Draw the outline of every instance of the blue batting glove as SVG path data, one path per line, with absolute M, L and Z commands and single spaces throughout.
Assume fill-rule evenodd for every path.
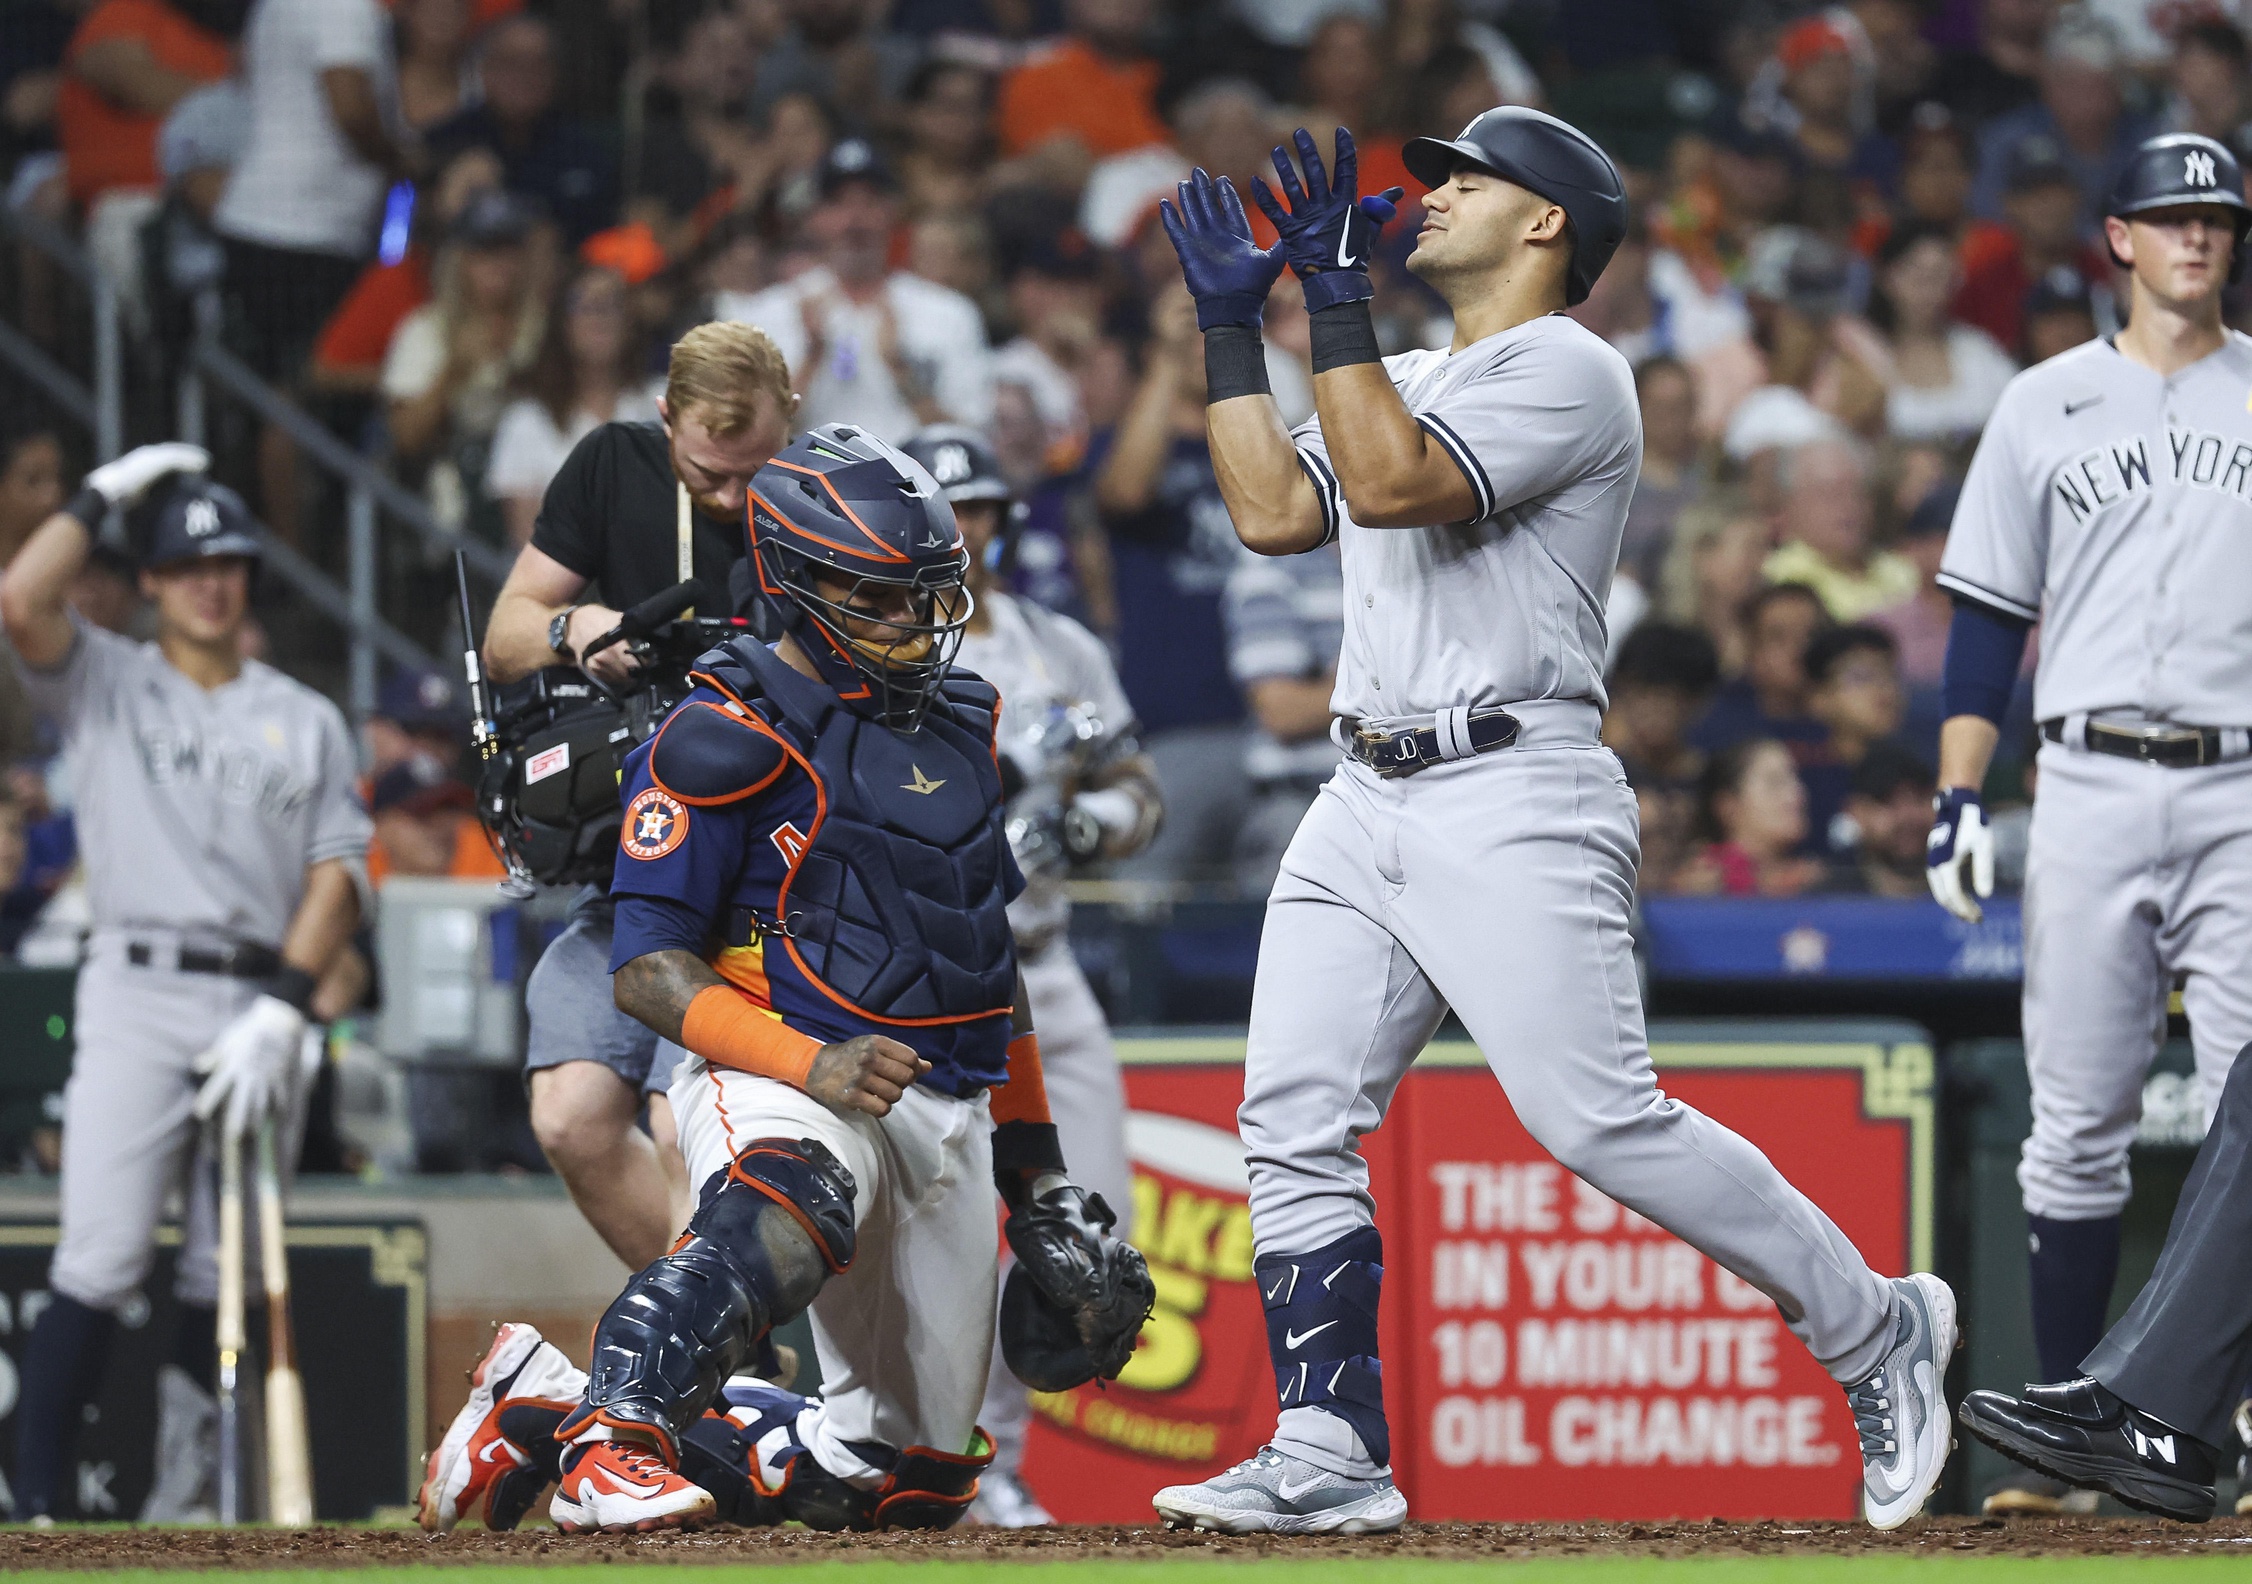
M 1226 325 L 1259 326 L 1267 297 L 1282 268 L 1282 247 L 1264 251 L 1255 244 L 1244 208 L 1231 181 L 1223 176 L 1217 182 L 1201 167 L 1177 187 L 1178 206 L 1161 200 L 1161 218 L 1182 265 L 1185 283 L 1195 301 L 1200 331 Z
M 1287 211 L 1262 179 L 1254 179 L 1254 198 L 1281 235 L 1280 247 L 1302 284 L 1309 313 L 1342 303 L 1369 300 L 1374 292 L 1367 272 L 1377 233 L 1395 217 L 1404 189 L 1394 187 L 1379 195 L 1357 197 L 1357 154 L 1350 132 L 1340 126 L 1336 132 L 1334 176 L 1327 172 L 1311 135 L 1301 127 L 1293 136 L 1305 177 L 1303 186 L 1287 152 L 1279 146 L 1272 151 L 1273 164 L 1290 207 Z

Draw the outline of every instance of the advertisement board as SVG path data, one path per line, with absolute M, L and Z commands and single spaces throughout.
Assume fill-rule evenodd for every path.
M 1787 1330 L 1771 1302 L 1653 1224 L 1570 1177 L 1521 1129 L 1474 1047 L 1436 1044 L 1405 1080 L 1385 1125 L 1364 1142 L 1388 1263 L 1381 1326 L 1396 1476 L 1420 1520 L 1853 1516 L 1859 1476 L 1857 1440 L 1842 1394 Z M 1040 1396 L 1025 1475 L 1042 1502 L 1064 1522 L 1145 1521 L 1157 1486 L 1204 1477 L 1255 1451 L 1272 1427 L 1276 1401 L 1252 1267 L 1247 1173 L 1233 1123 L 1241 1091 L 1241 1036 L 1124 1041 L 1136 1234 L 1157 1283 L 1158 1307 L 1124 1376 L 1107 1387 Z M 1932 1168 L 1931 1052 L 1918 1036 L 1886 1024 L 1832 1037 L 1762 1038 L 1753 1027 L 1691 1031 L 1653 1041 L 1663 1090 L 1746 1135 L 1823 1208 L 1886 1275 L 1930 1266 Z

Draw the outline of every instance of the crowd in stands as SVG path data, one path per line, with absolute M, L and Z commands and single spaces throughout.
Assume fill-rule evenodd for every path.
M 1405 186 L 1408 218 L 1383 236 L 1374 311 L 1388 350 L 1447 343 L 1443 305 L 1406 270 L 1418 188 L 1398 152 L 1504 101 L 1548 107 L 1597 135 L 1625 169 L 1635 222 L 1579 317 L 1633 364 L 1645 427 L 1645 461 L 1611 598 L 1611 738 L 1642 800 L 1645 889 L 1769 897 L 1825 890 L 1920 896 L 1948 603 L 1933 583 L 1958 481 L 2002 387 L 2017 369 L 2118 327 L 2120 284 L 2100 241 L 2100 195 L 2138 138 L 2171 127 L 2252 143 L 2252 57 L 2235 0 L 1855 0 L 1828 8 L 1774 0 L 389 0 L 9 0 L 0 97 L 6 200 L 74 227 L 150 323 L 179 292 L 216 288 L 230 341 L 273 382 L 382 435 L 390 462 L 444 522 L 508 547 L 524 543 L 569 446 L 599 422 L 647 416 L 668 342 L 710 317 L 755 323 L 785 352 L 811 423 L 848 419 L 896 441 L 934 421 L 988 431 L 1026 508 L 1010 575 L 1023 592 L 1084 619 L 1110 642 L 1168 792 L 1167 830 L 1128 875 L 1261 889 L 1299 812 L 1336 761 L 1326 702 L 1342 619 L 1337 549 L 1265 562 L 1237 548 L 1203 441 L 1200 341 L 1155 205 L 1194 163 L 1246 184 L 1293 126 L 1354 130 L 1364 190 Z M 380 767 L 375 797 L 421 865 L 447 855 L 457 793 L 415 777 L 411 755 Z M 288 439 L 266 435 L 245 486 L 270 524 L 315 553 L 337 527 L 306 512 Z M 1268 309 L 1273 388 L 1292 422 L 1312 414 L 1306 319 L 1287 273 Z M 0 491 L 0 556 L 35 522 L 16 475 L 58 476 L 51 437 L 18 424 Z M 2003 795 L 2021 795 L 2022 720 L 2006 735 Z

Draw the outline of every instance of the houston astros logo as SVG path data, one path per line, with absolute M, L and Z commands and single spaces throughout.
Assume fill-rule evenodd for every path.
M 641 860 L 655 860 L 672 852 L 685 836 L 689 819 L 688 811 L 680 803 L 653 786 L 640 792 L 627 807 L 621 829 L 621 846 L 628 856 Z
M 2196 187 L 2211 187 L 2217 184 L 2215 160 L 2209 151 L 2193 150 L 2185 153 L 2184 178 L 2187 184 Z
M 927 778 L 918 766 L 910 765 L 914 778 L 911 782 L 902 784 L 901 788 L 921 795 L 930 795 L 946 784 L 945 778 L 934 780 Z

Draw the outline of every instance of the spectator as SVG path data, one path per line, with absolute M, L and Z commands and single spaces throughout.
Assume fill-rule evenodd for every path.
M 1942 104 L 1918 104 L 1905 134 L 1899 184 L 1902 222 L 1921 222 L 1942 229 L 1953 244 L 1960 282 L 1951 308 L 1955 318 L 1987 332 L 2001 347 L 2017 346 L 2023 283 L 2017 240 L 2007 226 L 1971 214 L 1970 201 L 1976 165 L 1975 145 L 1961 123 Z
M 547 319 L 541 348 L 520 382 L 522 395 L 504 410 L 497 426 L 484 480 L 486 493 L 498 503 L 511 547 L 528 544 L 547 487 L 578 441 L 600 424 L 612 421 L 651 421 L 657 416 L 652 396 L 636 382 L 646 361 L 628 308 L 625 281 L 607 268 L 584 268 L 565 288 Z
M 1331 543 L 1308 553 L 1283 557 L 1244 557 L 1228 576 L 1224 601 L 1230 673 L 1243 693 L 1252 721 L 1243 766 L 1252 797 L 1236 841 L 1234 868 L 1236 888 L 1245 897 L 1263 897 L 1272 889 L 1283 853 L 1322 784 L 1333 774 L 1341 756 L 1330 735 L 1332 696 L 1343 635 L 1342 563 L 1338 545 Z
M 1768 557 L 1763 570 L 1770 581 L 1802 583 L 1815 591 L 1834 620 L 1851 622 L 1910 596 L 1918 585 L 1913 567 L 1898 555 L 1872 546 L 1875 516 L 1868 465 L 1860 447 L 1843 440 L 1818 440 L 1784 453 L 1776 477 L 1782 503 L 1779 521 L 1781 546 Z
M 368 774 L 376 779 L 400 765 L 419 758 L 444 766 L 457 762 L 467 742 L 470 722 L 454 684 L 437 672 L 398 670 L 386 677 L 362 729 Z
M 1755 341 L 1765 360 L 1764 382 L 1739 404 L 1728 421 L 1722 449 L 1739 464 L 1839 434 L 1881 428 L 1885 392 L 1873 369 L 1881 366 L 1884 350 L 1873 329 L 1847 313 L 1852 264 L 1843 250 L 1806 230 L 1777 226 L 1759 237 L 1746 264 L 1744 290 L 1752 310 Z
M 1400 185 L 1406 192 L 1403 210 L 1409 214 L 1425 189 L 1407 169 L 1401 156 L 1403 139 L 1387 125 L 1378 107 L 1385 87 L 1386 58 L 1375 5 L 1360 10 L 1340 6 L 1313 28 L 1299 66 L 1299 98 L 1305 106 L 1303 121 L 1323 149 L 1332 147 L 1335 127 L 1352 131 L 1358 152 L 1359 190 L 1366 195 Z
M 1230 575 L 1244 557 L 1218 488 L 1205 438 L 1204 372 L 1193 304 L 1177 285 L 1158 303 L 1132 403 L 1116 429 L 1098 433 L 1089 452 L 1094 502 L 1107 531 L 1115 593 L 1120 673 L 1166 793 L 1167 823 L 1150 848 L 1121 869 L 1137 877 L 1170 880 L 1216 879 L 1226 875 L 1247 801 L 1243 700 L 1230 679 L 1222 603 Z
M 1154 14 L 1151 0 L 1063 0 L 1067 36 L 1024 62 L 1003 79 L 997 101 L 997 126 L 1003 154 L 1013 159 L 1034 156 L 1057 189 L 1077 190 L 1093 160 L 1168 141 L 1168 132 L 1154 105 L 1161 68 L 1144 47 Z
M 1100 261 L 1090 242 L 1074 229 L 1026 246 L 1013 267 L 1008 284 L 1008 303 L 1019 333 L 991 359 L 994 381 L 1019 385 L 1031 394 L 1046 431 L 1050 466 L 1060 471 L 1075 466 L 1084 449 L 1088 425 L 1081 384 L 1101 336 L 1102 291 L 1098 277 Z
M 2054 139 L 2031 138 L 2019 145 L 2009 169 L 2004 204 L 2018 247 L 2018 268 L 2015 285 L 2020 293 L 2061 266 L 2078 272 L 2092 289 L 2109 280 L 2109 259 L 2095 250 L 2082 223 L 2082 189 Z M 2109 298 L 2108 284 L 2101 285 L 2102 295 Z
M 179 101 L 165 119 L 158 136 L 158 162 L 166 203 L 158 245 L 160 280 L 151 280 L 152 308 L 160 317 L 172 299 L 184 300 L 222 284 L 226 270 L 224 248 L 210 227 L 213 217 L 247 145 L 251 127 L 250 100 L 240 79 L 230 78 L 195 90 Z
M 607 151 L 556 104 L 556 43 L 550 23 L 536 16 L 522 12 L 494 22 L 484 34 L 478 58 L 482 102 L 464 109 L 430 131 L 427 142 L 441 160 L 475 145 L 491 149 L 500 158 L 508 190 L 540 204 L 573 246 L 614 222 L 617 208 L 616 169 Z
M 1875 743 L 1853 772 L 1843 808 L 1843 823 L 1854 837 L 1845 857 L 1833 869 L 1823 889 L 1901 900 L 1929 901 L 1925 852 L 1936 782 L 1931 768 L 1912 751 L 1892 742 Z
M 1942 61 L 1933 88 L 1933 97 L 1951 107 L 1970 124 L 1980 124 L 2032 104 L 2040 94 L 2039 77 L 2043 42 L 2057 10 L 2057 0 L 1979 0 L 1977 48 L 1953 53 Z
M 1804 662 L 1811 638 L 1832 624 L 1817 593 L 1801 583 L 1767 585 L 1753 596 L 1743 615 L 1745 656 L 1742 674 L 1723 682 L 1688 738 L 1695 747 L 1710 754 L 1757 737 L 1800 746 L 1817 743 L 1826 736 L 1826 727 L 1806 709 L 1810 686 Z
M 1885 146 L 1868 124 L 1873 112 L 1873 64 L 1867 40 L 1851 13 L 1840 10 L 1805 17 L 1785 29 L 1777 40 L 1775 62 L 1781 69 L 1779 120 L 1790 132 L 1801 160 L 1810 167 L 1863 177 L 1879 174 Z
M 839 108 L 863 135 L 880 130 L 883 116 L 898 100 L 920 52 L 912 41 L 885 30 L 883 0 L 781 0 L 777 9 L 786 22 L 780 34 L 766 41 L 760 55 L 753 99 L 754 110 L 772 107 L 788 95 L 805 95 Z
M 2026 297 L 2023 310 L 2023 355 L 2028 366 L 2038 364 L 2095 338 L 2098 332 L 2093 295 L 2084 276 L 2070 266 L 2057 266 L 2044 273 Z
M 992 117 L 993 81 L 985 70 L 957 61 L 936 57 L 921 66 L 907 84 L 903 109 L 908 136 L 900 162 L 905 207 L 912 216 L 941 217 L 975 210 L 983 199 L 986 175 L 993 155 Z
M 1701 712 L 1718 681 L 1717 655 L 1712 642 L 1697 630 L 1657 621 L 1639 625 L 1620 645 L 1606 684 L 1609 700 L 1602 727 L 1603 741 L 1618 757 L 1637 799 L 1642 847 L 1640 889 L 1649 892 L 1664 891 L 1688 848 L 1696 810 L 1695 787 L 1706 757 L 1687 742 L 1685 731 Z
M 452 776 L 442 762 L 415 756 L 376 776 L 369 801 L 374 828 L 367 855 L 368 882 L 379 889 L 392 876 L 447 877 L 466 879 L 498 878 L 505 873 L 474 816 L 475 796 L 470 788 Z
M 1233 180 L 1243 198 L 1255 239 L 1264 247 L 1276 238 L 1271 224 L 1250 197 L 1249 181 L 1262 173 L 1273 183 L 1269 152 L 1281 134 L 1275 108 L 1262 89 L 1242 78 L 1219 77 L 1201 83 L 1172 106 L 1172 141 L 1145 145 L 1105 157 L 1093 166 L 1080 197 L 1079 222 L 1090 238 L 1105 246 L 1122 247 L 1151 219 L 1161 198 L 1169 196 L 1194 165 Z M 1167 267 L 1177 274 L 1177 261 Z
M 66 49 L 54 110 L 70 199 L 85 212 L 86 239 L 95 261 L 133 304 L 141 303 L 140 232 L 158 209 L 160 180 L 155 146 L 163 117 L 194 88 L 227 77 L 234 63 L 230 34 L 206 23 L 193 9 L 164 0 L 100 0 L 85 13 Z M 16 25 L 15 7 L 10 5 L 9 29 Z
M 796 421 L 799 428 L 849 421 L 895 444 L 926 424 L 947 421 L 983 426 L 991 416 L 991 373 L 981 317 L 974 303 L 953 290 L 888 267 L 890 242 L 899 211 L 892 172 L 868 142 L 850 138 L 832 147 L 820 171 L 821 203 L 806 219 L 804 233 L 820 261 L 782 283 L 744 299 L 723 293 L 714 303 L 715 316 L 764 329 L 783 353 L 803 401 Z
M 480 146 L 458 153 L 420 191 L 407 248 L 396 262 L 378 259 L 366 265 L 319 334 L 312 353 L 310 379 L 316 388 L 337 393 L 372 393 L 378 386 L 385 357 L 400 324 L 431 298 L 431 255 L 475 195 L 500 189 L 503 175 L 497 156 Z
M 394 450 L 403 461 L 428 468 L 426 492 L 440 520 L 460 528 L 468 519 L 470 498 L 484 472 L 484 456 L 513 383 L 534 359 L 544 336 L 544 299 L 532 258 L 532 220 L 522 201 L 505 192 L 489 192 L 470 200 L 437 263 L 435 299 L 403 320 L 386 355 L 381 381 Z
M 1660 607 L 1667 619 L 1702 632 L 1714 644 L 1722 676 L 1742 675 L 1748 657 L 1747 614 L 1762 584 L 1761 567 L 1774 542 L 1771 523 L 1740 497 L 1715 493 L 1686 508 L 1677 520 L 1672 546 L 1660 572 Z
M 1809 712 L 1827 728 L 1826 741 L 1798 754 L 1800 773 L 1807 799 L 1809 829 L 1814 849 L 1839 854 L 1851 846 L 1851 831 L 1838 823 L 1855 771 L 1875 744 L 1892 739 L 1903 724 L 1905 702 L 1894 641 L 1883 628 L 1862 623 L 1830 628 L 1810 639 L 1804 665 L 1810 683 Z
M 907 272 L 959 293 L 984 310 L 995 288 L 991 238 L 981 217 L 973 213 L 948 212 L 927 215 L 910 228 L 907 252 Z
M 5 565 L 36 528 L 63 505 L 63 449 L 55 432 L 42 426 L 14 427 L 0 437 L 0 565 Z
M 2190 22 L 2176 35 L 2169 75 L 2172 94 L 2166 117 L 2171 129 L 2205 134 L 2233 148 L 2240 146 L 2238 135 L 2252 117 L 2252 64 L 2244 35 L 2234 23 L 2215 17 Z
M 649 102 L 631 185 L 636 194 L 655 200 L 681 231 L 724 190 L 727 210 L 756 212 L 779 173 L 776 151 L 750 124 L 749 105 L 758 60 L 747 21 L 737 9 L 711 4 L 691 16 L 675 47 L 664 54 Z
M 84 8 L 74 0 L 19 0 L 8 9 L 9 26 L 0 32 L 0 169 L 10 170 L 21 181 L 28 171 L 32 179 L 10 195 L 17 202 L 31 200 L 36 189 L 41 207 L 61 187 L 62 161 L 53 152 L 58 94 L 64 79 L 63 60 Z
M 2022 144 L 2033 139 L 2050 140 L 2072 175 L 2079 195 L 2078 222 L 2083 229 L 2096 223 L 2110 185 L 2137 145 L 2154 130 L 2149 118 L 2127 110 L 2122 100 L 2120 51 L 2109 25 L 2076 6 L 2061 12 L 2044 39 L 2040 72 L 2040 101 L 1988 122 L 1980 136 L 1981 160 L 1976 206 L 1982 214 L 1999 217 L 2010 162 Z
M 1701 459 L 1696 430 L 1697 394 L 1694 377 L 1686 366 L 1670 356 L 1657 356 L 1637 365 L 1634 375 L 1644 434 L 1643 468 L 1626 518 L 1619 564 L 1621 574 L 1635 580 L 1645 592 L 1656 595 L 1664 563 L 1671 552 L 1676 522 L 1683 510 L 1706 490 L 1710 474 Z
M 474 9 L 472 0 L 393 0 L 392 13 L 396 23 L 398 57 L 397 74 L 400 111 L 405 125 L 417 134 L 426 133 L 472 104 L 481 90 L 477 75 L 470 64 Z
M 1938 65 L 1938 54 L 1925 34 L 1925 8 L 1920 0 L 1852 0 L 1848 8 L 1864 34 L 1872 65 L 1870 76 L 1876 128 L 1893 135 L 1906 125 L 1915 108 L 1931 99 L 1931 87 Z
M 1652 251 L 1647 231 L 1639 216 L 1632 216 L 1621 243 L 1586 299 L 1567 313 L 1609 343 L 1630 365 L 1637 366 L 1657 358 L 1673 359 L 1677 351 L 1668 306 L 1653 293 L 1651 278 Z
M 1976 437 L 2018 366 L 1986 332 L 1952 319 L 1949 307 L 1961 286 L 1957 247 L 1948 231 L 1924 221 L 1896 227 L 1876 256 L 1878 296 L 1872 305 L 1872 319 L 1887 336 L 1891 374 L 1886 411 L 1887 428 L 1894 440 L 1959 442 Z
M 1786 746 L 1769 738 L 1753 738 L 1719 752 L 1708 763 L 1699 784 L 1698 832 L 1704 843 L 1673 877 L 1672 888 L 1680 893 L 1753 897 L 1792 897 L 1817 886 L 1825 873 L 1819 860 L 1794 855 L 1807 833 L 1806 795 Z
M 1953 601 L 1935 582 L 1958 495 L 1957 487 L 1951 482 L 1931 490 L 1909 515 L 1895 545 L 1901 555 L 1917 569 L 1918 589 L 1906 599 L 1872 613 L 1867 620 L 1889 633 L 1895 644 L 1901 680 L 1911 691 L 1937 688 L 1941 681 L 1947 637 L 1952 618 Z

